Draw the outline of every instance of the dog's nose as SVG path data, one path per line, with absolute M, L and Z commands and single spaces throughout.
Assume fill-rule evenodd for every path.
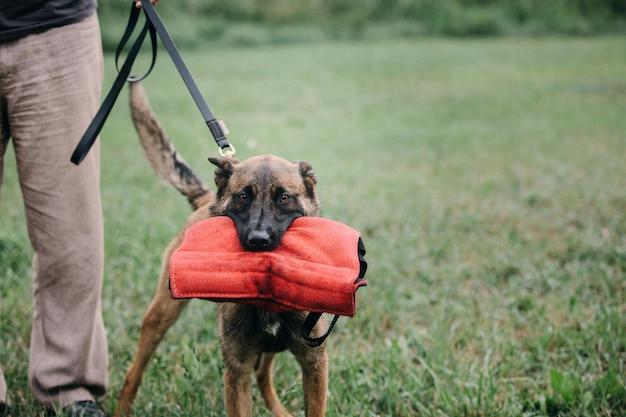
M 268 249 L 271 243 L 269 234 L 267 231 L 255 230 L 250 233 L 248 237 L 248 243 L 253 249 L 260 250 Z

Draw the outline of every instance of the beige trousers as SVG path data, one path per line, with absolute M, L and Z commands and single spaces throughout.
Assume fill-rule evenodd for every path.
M 101 312 L 101 300 L 103 265 L 103 237 L 102 214 L 99 185 L 99 149 L 96 145 L 79 167 L 70 164 L 70 154 L 98 108 L 102 77 L 102 52 L 98 21 L 95 14 L 79 22 L 0 44 L 0 185 L 2 181 L 3 157 L 10 137 L 14 146 L 18 173 L 26 214 L 28 233 L 34 252 L 33 267 L 33 296 L 34 300 L 29 365 L 29 381 L 35 397 L 42 403 L 66 405 L 75 401 L 93 399 L 104 394 L 107 381 L 107 343 Z M 6 402 L 7 386 L 0 369 L 0 402 Z

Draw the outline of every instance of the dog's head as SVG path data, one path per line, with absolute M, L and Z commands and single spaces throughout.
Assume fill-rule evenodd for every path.
M 316 178 L 310 164 L 302 161 L 294 163 L 272 155 L 251 157 L 241 163 L 231 158 L 209 158 L 209 161 L 217 167 L 215 174 L 215 182 L 217 186 L 217 199 L 210 209 L 212 215 L 226 215 L 234 220 L 242 246 L 247 250 L 260 251 L 272 250 L 278 246 L 285 231 L 294 218 L 305 216 L 315 216 L 319 214 L 319 207 L 316 191 Z

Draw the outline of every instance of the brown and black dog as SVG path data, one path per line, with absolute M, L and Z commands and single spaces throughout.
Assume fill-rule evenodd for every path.
M 137 83 L 131 85 L 130 102 L 133 120 L 147 157 L 155 171 L 186 196 L 194 210 L 184 228 L 209 216 L 228 215 L 234 220 L 242 246 L 249 250 L 270 250 L 279 245 L 283 233 L 294 218 L 301 216 L 317 216 L 319 212 L 315 176 L 310 165 L 305 162 L 293 163 L 272 155 L 253 157 L 242 162 L 229 158 L 209 158 L 210 162 L 218 167 L 215 172 L 216 193 L 211 192 L 178 155 L 150 109 L 147 98 L 141 86 Z M 251 306 L 222 302 L 218 307 L 218 319 L 221 347 L 225 366 L 224 379 L 224 401 L 229 417 L 247 417 L 252 415 L 251 377 L 254 373 L 266 405 L 276 417 L 291 416 L 278 400 L 273 383 L 272 366 L 276 353 L 288 349 L 296 358 L 302 370 L 306 417 L 320 417 L 325 415 L 328 372 L 328 360 L 324 345 L 315 348 L 309 347 L 299 333 L 306 316 L 305 312 L 271 313 Z M 131 407 L 149 360 L 171 325 L 175 322 L 188 301 L 171 299 L 168 288 L 169 276 L 168 260 L 172 251 L 181 244 L 182 231 L 173 240 L 165 251 L 160 278 L 154 297 L 144 316 L 136 354 L 128 370 L 115 413 L 116 417 L 131 415 Z M 321 319 L 311 336 L 320 336 L 326 323 Z

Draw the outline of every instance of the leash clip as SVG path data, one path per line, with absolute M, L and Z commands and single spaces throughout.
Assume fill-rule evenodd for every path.
M 233 144 L 229 143 L 228 145 L 223 148 L 219 147 L 218 148 L 218 153 L 223 157 L 230 157 L 235 156 L 236 152 L 236 150 Z
M 218 150 L 219 154 L 223 157 L 231 157 L 235 155 L 236 151 L 234 146 L 228 141 L 227 136 L 229 134 L 229 130 L 223 120 L 213 119 L 206 122 L 218 146 Z

